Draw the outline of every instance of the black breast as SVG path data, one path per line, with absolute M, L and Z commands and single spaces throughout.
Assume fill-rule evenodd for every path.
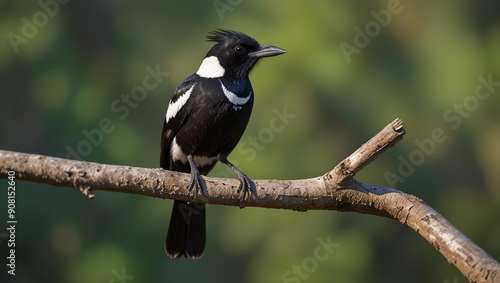
M 236 146 L 244 132 L 250 117 L 253 105 L 253 91 L 249 81 L 238 86 L 233 85 L 231 82 L 217 78 L 212 79 L 200 79 L 195 86 L 190 98 L 185 106 L 190 109 L 189 117 L 176 136 L 177 142 L 181 146 L 184 153 L 189 155 L 213 157 L 222 154 L 228 155 Z M 231 102 L 226 96 L 222 88 L 221 82 L 227 90 L 232 92 L 239 97 L 245 97 L 250 96 L 246 103 L 238 105 Z M 235 99 L 241 103 L 242 100 Z

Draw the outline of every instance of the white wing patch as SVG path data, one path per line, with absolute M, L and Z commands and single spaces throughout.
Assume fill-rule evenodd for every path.
M 225 69 L 221 66 L 219 61 L 217 57 L 213 56 L 212 56 L 205 58 L 199 68 L 196 74 L 204 78 L 218 78 L 223 76 L 225 72 Z
M 222 89 L 227 99 L 233 104 L 237 106 L 240 105 L 247 103 L 250 98 L 252 94 L 252 92 L 251 90 L 247 97 L 238 97 L 237 95 L 225 88 L 224 84 L 219 80 L 221 84 Z M 238 107 L 235 107 L 235 111 L 236 109 Z M 238 108 L 241 109 L 241 107 Z
M 185 105 L 189 98 L 193 89 L 196 84 L 195 84 L 185 93 L 178 98 L 174 103 L 170 102 L 167 110 L 166 117 L 166 121 L 168 124 L 168 122 L 171 118 L 175 117 L 182 107 Z

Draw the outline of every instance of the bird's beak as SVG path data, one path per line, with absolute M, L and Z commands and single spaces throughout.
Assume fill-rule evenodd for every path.
M 261 58 L 262 57 L 268 57 L 275 56 L 286 53 L 287 52 L 283 49 L 275 46 L 265 45 L 260 45 L 257 51 L 256 51 L 249 53 L 249 56 Z

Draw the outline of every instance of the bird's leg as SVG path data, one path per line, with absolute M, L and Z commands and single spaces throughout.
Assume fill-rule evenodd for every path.
M 254 182 L 250 179 L 241 171 L 224 157 L 221 157 L 220 160 L 223 164 L 227 165 L 230 168 L 235 172 L 238 179 L 239 179 L 240 183 L 239 187 L 237 191 L 239 194 L 242 190 L 243 192 L 243 196 L 242 200 L 245 200 L 247 193 L 251 193 L 254 197 L 258 197 L 257 196 L 256 188 Z
M 190 191 L 194 188 L 193 196 L 195 200 L 197 198 L 198 190 L 199 189 L 201 189 L 203 194 L 208 194 L 208 193 L 205 181 L 202 177 L 194 162 L 192 155 L 189 155 L 188 158 L 191 170 L 190 177 L 191 175 L 190 181 L 190 185 L 189 183 L 188 190 Z

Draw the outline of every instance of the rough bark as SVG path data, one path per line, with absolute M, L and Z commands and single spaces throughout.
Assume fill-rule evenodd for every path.
M 332 210 L 363 213 L 392 218 L 408 226 L 420 234 L 436 248 L 449 262 L 453 264 L 472 282 L 500 282 L 500 264 L 465 236 L 438 213 L 418 198 L 390 188 L 362 183 L 352 178 L 356 173 L 401 139 L 406 132 L 401 120 L 396 119 L 331 171 L 319 177 L 299 180 L 255 180 L 258 197 L 247 197 L 244 201 L 237 192 L 238 180 L 232 179 L 205 177 L 208 192 L 198 195 L 197 202 L 235 206 L 247 206 L 286 209 L 302 211 L 313 210 Z M 94 197 L 91 191 L 102 190 L 138 194 L 155 197 L 189 201 L 193 201 L 191 192 L 186 189 L 190 179 L 189 174 L 164 170 L 102 164 L 0 150 L 0 178 L 7 178 L 9 171 L 14 171 L 17 179 L 68 187 L 77 188 L 90 198 Z

